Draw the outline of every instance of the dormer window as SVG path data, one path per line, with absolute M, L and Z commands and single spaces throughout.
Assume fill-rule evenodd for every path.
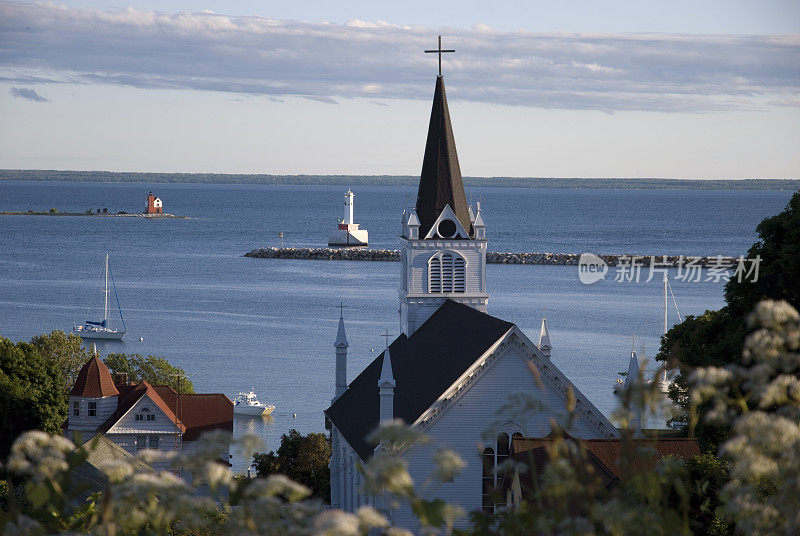
M 429 293 L 462 293 L 466 291 L 465 286 L 465 269 L 466 263 L 465 259 L 456 253 L 450 251 L 435 254 L 429 261 Z
M 156 421 L 156 415 L 150 412 L 149 408 L 145 406 L 140 411 L 140 412 L 135 415 L 135 421 Z

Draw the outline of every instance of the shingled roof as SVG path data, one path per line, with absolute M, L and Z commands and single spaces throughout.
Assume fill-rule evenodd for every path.
M 420 221 L 419 236 L 423 237 L 427 234 L 445 206 L 449 205 L 465 229 L 472 233 L 470 217 L 465 193 L 450 119 L 443 78 L 437 76 L 426 145 L 416 204 L 416 212 Z
M 119 393 L 114 383 L 108 367 L 95 354 L 80 370 L 75 383 L 69 393 L 70 396 L 98 398 L 102 397 L 118 395 Z
M 700 454 L 700 450 L 696 439 L 688 438 L 661 438 L 657 439 L 638 439 L 630 441 L 633 450 L 632 463 L 632 471 L 652 470 L 660 459 L 667 456 L 676 456 L 682 458 L 688 458 Z M 577 439 L 567 436 L 568 440 L 579 441 L 586 451 L 599 460 L 617 478 L 623 476 L 619 462 L 622 457 L 622 451 L 623 445 L 621 439 Z M 535 454 L 551 443 L 552 438 L 514 438 L 512 445 L 512 455 L 524 462 L 524 456 L 529 452 Z
M 396 385 L 394 392 L 394 415 L 407 423 L 413 423 L 423 413 L 482 355 L 499 339 L 515 325 L 448 299 L 409 339 L 403 333 L 389 346 Z M 382 352 L 349 386 L 347 390 L 325 412 L 351 447 L 366 461 L 371 455 L 375 447 L 367 442 L 366 437 L 379 424 L 379 403 L 378 384 L 383 358 Z

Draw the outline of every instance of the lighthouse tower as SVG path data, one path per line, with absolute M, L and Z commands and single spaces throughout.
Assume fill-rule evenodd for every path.
M 345 194 L 344 215 L 343 220 L 339 223 L 337 229 L 329 236 L 329 246 L 368 246 L 368 230 L 359 229 L 359 224 L 354 223 L 354 211 L 353 204 L 354 194 L 349 188 Z

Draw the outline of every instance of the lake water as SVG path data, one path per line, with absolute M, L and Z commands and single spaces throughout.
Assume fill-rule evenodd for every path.
M 141 212 L 150 189 L 163 199 L 165 211 L 192 219 L 98 218 L 0 215 L 0 335 L 16 341 L 56 329 L 67 329 L 101 311 L 102 258 L 108 251 L 129 333 L 123 342 L 101 344 L 100 351 L 160 355 L 187 371 L 198 392 L 234 393 L 253 388 L 262 400 L 277 406 L 272 419 L 235 418 L 235 433 L 254 432 L 264 438 L 266 450 L 278 448 L 281 434 L 294 427 L 302 433 L 324 430 L 322 410 L 329 404 L 334 384 L 334 342 L 340 301 L 344 302 L 349 351 L 348 378 L 353 379 L 382 349 L 381 332 L 399 333 L 398 303 L 399 263 L 249 259 L 241 255 L 258 246 L 279 245 L 279 231 L 289 246 L 323 246 L 342 212 L 343 187 L 25 182 L 0 180 L 0 211 L 37 210 L 83 211 L 106 207 L 111 211 Z M 482 203 L 490 251 L 515 251 L 711 255 L 743 255 L 756 239 L 755 225 L 784 208 L 792 192 L 513 189 L 471 188 L 467 198 Z M 663 327 L 663 286 L 658 276 L 649 283 L 616 283 L 612 277 L 590 286 L 580 284 L 575 267 L 551 266 L 488 265 L 489 313 L 518 324 L 535 342 L 545 305 L 554 348 L 552 359 L 601 411 L 609 415 L 617 403 L 610 389 L 618 371 L 626 370 L 632 334 L 645 344 L 648 356 L 654 356 Z M 415 200 L 416 190 L 402 187 L 356 187 L 356 221 L 369 230 L 372 247 L 397 249 L 402 208 Z M 721 282 L 682 283 L 673 271 L 671 282 L 682 315 L 697 314 L 723 305 Z M 243 472 L 250 461 L 235 455 L 234 470 Z M 671 309 L 670 325 L 678 320 Z

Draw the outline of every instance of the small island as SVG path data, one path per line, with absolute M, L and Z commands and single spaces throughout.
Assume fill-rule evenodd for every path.
M 0 215 L 16 215 L 39 216 L 81 216 L 104 217 L 127 217 L 150 218 L 156 219 L 163 218 L 168 218 L 189 219 L 188 217 L 175 215 L 168 213 L 164 213 L 162 209 L 163 205 L 161 199 L 156 197 L 151 190 L 148 195 L 147 202 L 144 212 L 140 213 L 129 213 L 125 211 L 109 212 L 107 208 L 93 210 L 89 209 L 84 212 L 63 212 L 53 207 L 46 211 L 39 211 L 30 209 L 26 211 L 0 211 Z

